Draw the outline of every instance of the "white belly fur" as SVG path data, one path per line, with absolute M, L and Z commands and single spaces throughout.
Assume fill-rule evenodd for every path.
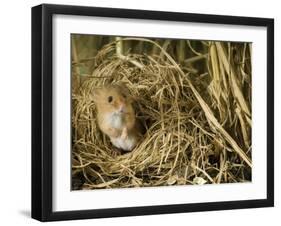
M 131 136 L 129 136 L 125 139 L 120 138 L 122 137 L 115 138 L 111 138 L 111 140 L 112 144 L 118 148 L 119 148 L 126 151 L 130 151 L 134 148 L 136 144 L 136 140 L 135 137 Z
M 116 147 L 126 151 L 131 151 L 135 146 L 137 142 L 136 137 L 132 136 L 133 135 L 128 135 L 126 139 L 122 139 L 121 136 L 116 138 L 112 138 L 110 137 L 112 144 Z M 116 129 L 123 129 L 123 126 L 124 120 L 120 114 L 109 114 L 111 115 L 106 115 L 106 118 L 110 125 L 112 127 Z
M 118 129 L 122 129 L 123 123 L 125 122 L 123 122 L 124 120 L 120 114 L 110 114 L 106 116 L 106 120 L 109 124 L 112 127 Z

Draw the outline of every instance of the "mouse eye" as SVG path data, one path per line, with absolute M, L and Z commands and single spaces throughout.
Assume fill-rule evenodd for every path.
M 111 103 L 113 99 L 113 97 L 111 96 L 108 97 L 108 102 Z

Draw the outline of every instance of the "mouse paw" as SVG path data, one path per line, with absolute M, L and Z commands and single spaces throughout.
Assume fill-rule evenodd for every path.
M 122 140 L 127 139 L 128 135 L 127 128 L 124 128 L 121 135 L 121 139 L 124 139 Z
M 120 155 L 122 155 L 122 150 L 119 149 L 115 147 L 114 146 L 110 152 L 111 156 L 115 157 L 114 158 Z

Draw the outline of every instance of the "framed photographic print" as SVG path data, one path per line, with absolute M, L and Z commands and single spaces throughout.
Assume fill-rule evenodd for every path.
M 32 217 L 41 221 L 47 221 L 186 212 L 246 208 L 269 207 L 274 205 L 274 23 L 273 19 L 210 15 L 168 12 L 42 4 L 32 8 Z

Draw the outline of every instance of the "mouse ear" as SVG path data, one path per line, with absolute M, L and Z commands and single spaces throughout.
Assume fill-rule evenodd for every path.
M 124 82 L 119 82 L 115 85 L 118 87 L 119 91 L 120 91 L 125 94 L 130 95 L 130 91 Z
M 126 83 L 122 81 L 120 81 L 116 83 L 116 86 L 118 86 L 122 88 L 127 88 Z
M 98 102 L 100 99 L 101 92 L 101 88 L 93 88 L 91 94 L 91 96 L 94 101 L 94 102 Z

